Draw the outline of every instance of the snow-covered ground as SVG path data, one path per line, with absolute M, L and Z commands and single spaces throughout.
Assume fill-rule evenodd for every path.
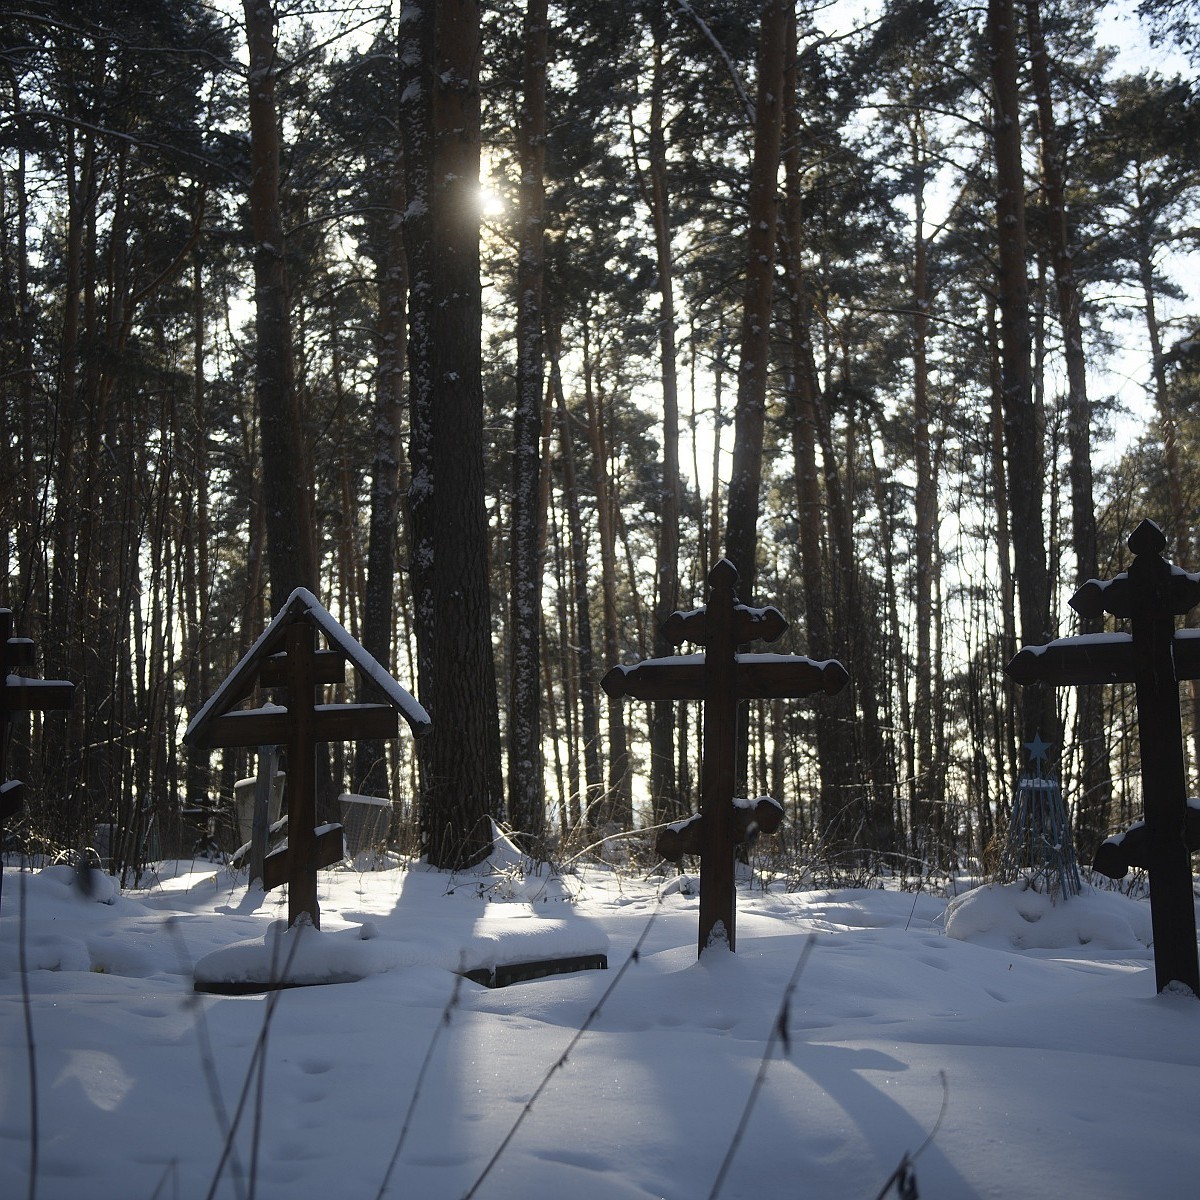
M 283 894 L 248 893 L 244 875 L 166 863 L 150 888 L 121 895 L 102 885 L 87 896 L 69 869 L 5 870 L 0 918 L 0 1197 L 102 1200 L 222 1197 L 356 1200 L 381 1194 L 425 1200 L 551 1196 L 582 1200 L 671 1199 L 721 1197 L 876 1198 L 908 1154 L 921 1198 L 1195 1196 L 1200 1185 L 1200 1001 L 1154 991 L 1148 904 L 1099 891 L 1057 904 L 1021 887 L 975 889 L 954 900 L 885 890 L 787 891 L 754 883 L 739 891 L 738 953 L 712 949 L 696 962 L 697 896 L 688 888 L 592 870 L 564 878 L 519 879 L 508 863 L 492 874 L 450 876 L 419 868 L 321 873 L 322 931 L 306 931 L 294 959 L 306 972 L 359 980 L 237 997 L 194 992 L 196 962 L 214 974 L 291 948 L 275 923 L 287 914 Z M 452 969 L 608 946 L 609 968 L 492 990 L 461 979 Z M 720 1174 L 752 1094 L 756 1098 L 725 1174 Z

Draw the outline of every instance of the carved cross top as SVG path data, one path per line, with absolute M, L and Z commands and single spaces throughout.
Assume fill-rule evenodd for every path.
M 1144 839 L 1149 873 L 1157 987 L 1160 992 L 1175 980 L 1200 993 L 1190 851 L 1187 840 L 1187 798 L 1178 684 L 1184 680 L 1200 678 L 1200 631 L 1175 629 L 1175 620 L 1200 602 L 1200 574 L 1189 574 L 1165 561 L 1166 536 L 1153 521 L 1143 520 L 1126 543 L 1135 556 L 1128 570 L 1107 581 L 1089 580 L 1078 589 L 1069 604 L 1084 617 L 1097 618 L 1105 613 L 1130 620 L 1131 632 L 1087 635 L 1058 639 L 1044 646 L 1024 647 L 1005 668 L 1008 675 L 1021 684 L 1076 685 L 1126 683 L 1135 684 L 1145 814 Z
M 755 609 L 738 602 L 734 589 L 739 577 L 733 564 L 722 558 L 708 575 L 709 601 L 704 608 L 673 614 L 663 625 L 663 633 L 674 646 L 687 641 L 704 645 L 704 653 L 649 660 L 611 669 L 601 682 L 605 692 L 614 699 L 629 696 L 642 700 L 697 700 L 705 702 L 700 831 L 701 878 L 699 952 L 714 940 L 727 940 L 730 949 L 735 949 L 734 857 L 737 835 L 734 801 L 738 703 L 747 699 L 800 698 L 818 693 L 835 694 L 849 681 L 845 668 L 836 660 L 817 661 L 797 655 L 738 654 L 738 647 L 754 640 L 776 641 L 789 626 L 776 608 Z

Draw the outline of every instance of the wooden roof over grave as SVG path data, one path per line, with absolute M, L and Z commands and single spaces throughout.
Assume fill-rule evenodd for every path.
M 274 704 L 248 710 L 237 708 L 257 687 L 276 687 L 286 683 L 283 667 L 288 630 L 298 623 L 307 623 L 324 637 L 328 648 L 314 654 L 314 684 L 343 684 L 346 662 L 377 687 L 387 703 L 316 705 L 321 740 L 346 740 L 364 736 L 395 737 L 393 710 L 403 716 L 416 737 L 423 735 L 431 729 L 431 719 L 421 704 L 368 653 L 307 589 L 297 588 L 238 664 L 190 722 L 183 739 L 190 745 L 213 746 L 244 744 L 238 727 L 252 719 L 256 729 L 268 734 L 275 714 L 279 721 L 278 743 L 286 742 L 286 708 Z M 256 735 L 255 739 L 265 744 L 273 738 Z

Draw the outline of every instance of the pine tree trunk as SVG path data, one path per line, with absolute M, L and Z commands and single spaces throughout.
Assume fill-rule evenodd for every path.
M 569 831 L 580 827 L 584 816 L 586 799 L 581 788 L 579 723 L 579 691 L 576 681 L 576 668 L 571 647 L 580 644 L 572 601 L 571 570 L 563 545 L 560 516 L 552 512 L 551 529 L 553 533 L 554 567 L 558 619 L 557 659 L 563 697 L 564 729 L 567 751 L 567 823 Z M 552 367 L 552 388 L 555 375 Z
M 1067 431 L 1073 543 L 1078 584 L 1099 574 L 1092 466 L 1091 412 L 1087 392 L 1087 378 L 1081 316 L 1081 297 L 1071 252 L 1064 172 L 1064 158 L 1053 109 L 1048 63 L 1039 0 L 1025 0 L 1031 53 L 1031 72 L 1037 107 L 1043 189 L 1053 256 L 1058 314 L 1062 332 L 1067 373 Z M 1103 696 L 1099 688 L 1081 688 L 1077 693 L 1077 735 L 1081 744 L 1083 797 L 1079 806 L 1075 832 L 1080 851 L 1088 857 L 1107 831 L 1112 785 L 1104 723 Z M 1081 633 L 1102 632 L 1103 619 L 1080 618 Z
M 1043 513 L 1045 466 L 1043 419 L 1033 395 L 1031 357 L 1032 350 L 1026 258 L 1026 233 L 1015 15 L 1013 0 L 989 0 L 987 30 L 991 59 L 994 107 L 994 149 L 996 162 L 998 257 L 997 279 L 1001 343 L 1001 391 L 1009 478 L 1022 480 L 1022 486 L 1010 489 L 1011 527 L 1019 601 L 1021 640 L 1026 644 L 1043 644 L 1055 634 L 1050 613 L 1050 585 Z M 1031 740 L 1038 731 L 1047 742 L 1058 743 L 1053 696 L 1048 686 L 1036 685 L 1022 689 L 1022 740 Z
M 184 497 L 181 553 L 185 583 L 182 610 L 185 637 L 183 651 L 186 665 L 185 704 L 190 720 L 212 692 L 208 618 L 211 583 L 209 532 L 208 452 L 209 433 L 206 414 L 204 279 L 203 264 L 198 255 L 193 264 L 191 297 L 192 303 L 193 373 L 191 410 L 187 415 L 186 432 L 178 439 L 191 450 L 180 482 Z M 209 752 L 188 746 L 184 798 L 206 796 L 209 784 Z
M 993 495 L 996 525 L 996 554 L 998 565 L 1001 624 L 1001 656 L 997 665 L 1001 666 L 1017 652 L 1016 584 L 1013 573 L 1013 541 L 1010 517 L 1009 482 L 1005 456 L 1005 430 L 998 325 L 994 308 L 990 308 L 988 323 L 991 403 L 990 407 L 989 472 Z M 995 724 L 995 740 L 996 770 L 1006 777 L 1017 748 L 1017 686 L 1001 673 L 1005 706 Z
M 521 168 L 520 203 L 520 238 L 517 269 L 517 398 L 513 421 L 513 486 L 511 507 L 510 682 L 507 731 L 508 745 L 508 814 L 511 827 L 525 835 L 532 850 L 540 844 L 545 827 L 545 794 L 540 711 L 540 653 L 542 570 L 542 524 L 541 449 L 544 372 L 542 295 L 544 271 L 544 170 L 546 127 L 546 81 L 548 46 L 548 0 L 528 0 L 523 39 L 524 94 L 518 124 L 518 156 Z
M 396 528 L 401 504 L 400 468 L 403 455 L 402 434 L 407 348 L 407 304 L 408 274 L 401 219 L 406 204 L 402 147 L 397 144 L 384 161 L 388 179 L 389 204 L 378 224 L 373 244 L 378 247 L 375 267 L 378 308 L 377 365 L 374 414 L 372 483 L 368 535 L 366 585 L 363 600 L 362 641 L 364 648 L 387 669 L 392 667 L 392 615 L 395 599 Z M 362 739 L 355 746 L 355 775 L 360 793 L 388 796 L 386 745 L 381 741 Z M 365 678 L 360 677 L 359 703 L 382 699 Z M 395 113 L 399 121 L 398 87 Z
M 551 381 L 558 413 L 558 428 L 563 477 L 564 502 L 567 510 L 576 628 L 578 683 L 583 741 L 584 787 L 581 820 L 590 835 L 602 815 L 598 810 L 604 790 L 600 751 L 599 714 L 596 691 L 596 675 L 588 589 L 590 574 L 580 512 L 574 449 L 559 365 L 561 356 L 556 323 L 552 322 L 547 329 L 551 369 Z
M 410 499 L 421 697 L 433 721 L 433 731 L 420 742 L 422 843 L 432 865 L 454 869 L 477 863 L 492 848 L 490 818 L 500 815 L 503 797 L 496 684 L 491 639 L 487 516 L 484 499 L 479 232 L 479 10 L 476 0 L 439 0 L 402 13 L 402 31 L 410 39 L 404 55 L 414 73 L 405 89 L 408 202 L 404 232 L 410 270 L 410 398 L 413 478 Z
M 278 612 L 293 589 L 301 585 L 316 591 L 315 530 L 311 481 L 306 470 L 299 408 L 295 392 L 280 189 L 280 137 L 275 95 L 276 59 L 276 17 L 272 0 L 243 0 L 249 56 L 250 181 L 247 201 L 254 247 L 255 307 L 255 393 L 260 419 L 264 502 L 272 611 Z
M 916 481 L 914 515 L 916 660 L 914 666 L 915 696 L 914 710 L 916 763 L 914 807 L 912 817 L 914 828 L 936 831 L 938 844 L 944 816 L 944 770 L 934 743 L 933 669 L 932 648 L 936 616 L 933 603 L 935 562 L 934 557 L 938 523 L 937 482 L 932 465 L 927 345 L 928 341 L 930 297 L 925 216 L 926 147 L 922 120 L 914 115 L 910 128 L 910 153 L 914 177 L 913 194 L 915 211 L 913 242 L 912 292 L 913 440 Z
M 661 628 L 677 606 L 681 507 L 678 393 L 676 354 L 676 324 L 666 148 L 663 128 L 664 71 L 661 21 L 655 21 L 649 145 L 649 200 L 654 233 L 660 296 L 659 332 L 663 409 L 663 453 L 661 486 L 659 496 L 659 533 L 656 562 L 656 601 L 654 615 L 654 657 L 665 657 L 676 648 L 665 638 Z M 650 793 L 654 823 L 672 820 L 682 815 L 674 769 L 675 705 L 667 700 L 651 705 L 650 736 Z
M 796 28 L 794 18 L 788 24 L 785 106 L 786 135 L 784 155 L 786 190 L 784 238 L 784 276 L 787 281 L 791 363 L 788 379 L 788 400 L 798 519 L 798 537 L 805 622 L 805 652 L 818 659 L 833 656 L 834 646 L 829 628 L 826 565 L 822 549 L 822 532 L 825 520 L 817 458 L 818 388 L 810 334 L 810 307 L 801 255 L 804 239 L 801 169 L 801 136 L 796 99 Z M 841 731 L 840 698 L 814 705 L 818 809 L 825 815 L 836 811 L 839 788 L 849 756 Z
M 780 0 L 764 0 L 761 16 L 753 160 L 748 205 L 748 259 L 741 332 L 741 355 L 734 425 L 735 429 L 725 542 L 727 555 L 739 573 L 739 597 L 750 603 L 755 591 L 757 538 L 767 385 L 768 379 L 777 216 L 777 179 L 780 157 L 786 36 L 789 6 Z
M 583 369 L 593 490 L 595 494 L 601 558 L 601 587 L 603 602 L 603 634 L 606 661 L 614 666 L 620 659 L 616 582 L 616 557 L 615 504 L 608 467 L 608 455 L 604 424 L 603 399 L 596 382 L 595 362 L 591 353 L 588 324 L 586 315 L 583 333 Z M 608 705 L 609 724 L 608 787 L 597 820 L 601 826 L 614 825 L 627 830 L 632 824 L 631 776 L 623 704 L 616 702 Z

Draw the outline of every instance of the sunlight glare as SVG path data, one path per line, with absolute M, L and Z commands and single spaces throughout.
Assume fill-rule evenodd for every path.
M 484 183 L 480 188 L 480 205 L 481 213 L 484 219 L 493 219 L 503 215 L 506 208 L 505 202 L 502 196 Z

